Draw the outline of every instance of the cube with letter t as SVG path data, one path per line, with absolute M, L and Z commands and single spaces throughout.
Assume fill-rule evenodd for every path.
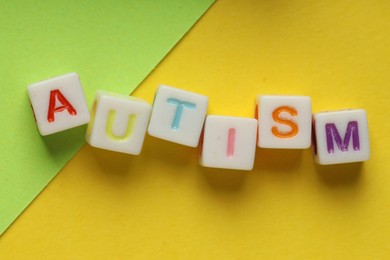
M 202 95 L 162 85 L 157 91 L 154 102 L 148 131 L 149 135 L 162 139 L 176 143 L 192 147 L 196 147 L 198 145 L 200 136 L 206 115 L 208 103 L 208 98 Z
M 320 164 L 334 164 L 356 162 L 368 160 L 370 155 L 370 147 L 366 112 L 361 109 L 350 110 L 330 111 L 313 114 L 314 138 L 314 154 L 316 162 Z

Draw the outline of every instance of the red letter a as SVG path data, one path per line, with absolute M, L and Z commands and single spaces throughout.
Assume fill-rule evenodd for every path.
M 77 113 L 75 109 L 73 107 L 69 102 L 57 88 L 56 90 L 52 90 L 50 93 L 50 100 L 48 110 L 48 114 L 47 118 L 49 122 L 54 122 L 55 118 L 54 117 L 54 113 L 56 112 L 60 112 L 66 109 L 71 115 L 76 115 Z M 58 100 L 61 104 L 61 106 L 56 107 L 56 100 Z

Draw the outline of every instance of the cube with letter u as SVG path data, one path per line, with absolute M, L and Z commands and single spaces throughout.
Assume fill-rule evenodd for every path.
M 314 137 L 314 154 L 316 162 L 320 164 L 334 164 L 356 162 L 368 160 L 370 156 L 370 147 L 366 112 L 361 109 L 356 109 L 352 110 L 348 110 L 332 111 L 317 113 L 313 115 Z
M 102 91 L 97 91 L 91 114 L 91 120 L 88 126 L 86 137 L 87 142 L 92 146 L 108 150 L 136 155 L 140 154 L 143 144 L 151 109 L 151 107 L 146 101 L 128 96 L 114 94 Z

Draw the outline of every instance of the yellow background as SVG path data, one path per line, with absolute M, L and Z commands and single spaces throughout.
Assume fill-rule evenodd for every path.
M 361 164 L 326 166 L 315 165 L 310 149 L 302 151 L 257 149 L 255 168 L 250 173 L 198 167 L 198 149 L 184 147 L 147 136 L 141 156 L 128 156 L 85 146 L 13 225 L 0 239 L 0 259 L 46 259 L 252 259 L 269 258 L 308 259 L 312 258 L 333 259 L 384 259 L 390 257 L 390 168 L 389 121 L 386 117 L 390 83 L 390 1 L 247 1 L 219 0 L 136 91 L 134 95 L 152 102 L 156 87 L 162 83 L 210 96 L 209 114 L 215 114 L 253 117 L 256 94 L 300 94 L 312 96 L 313 112 L 346 108 L 365 108 L 368 115 L 372 151 L 370 160 Z

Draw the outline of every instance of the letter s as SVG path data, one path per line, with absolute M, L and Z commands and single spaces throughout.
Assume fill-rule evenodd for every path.
M 272 127 L 272 132 L 274 136 L 281 138 L 289 138 L 293 137 L 298 134 L 298 128 L 297 124 L 293 121 L 289 119 L 279 117 L 282 112 L 286 112 L 292 115 L 293 116 L 297 116 L 297 111 L 295 108 L 287 106 L 281 106 L 274 110 L 272 114 L 273 120 L 278 123 L 288 125 L 291 129 L 291 130 L 287 132 L 283 132 L 279 131 L 277 127 L 275 126 Z

